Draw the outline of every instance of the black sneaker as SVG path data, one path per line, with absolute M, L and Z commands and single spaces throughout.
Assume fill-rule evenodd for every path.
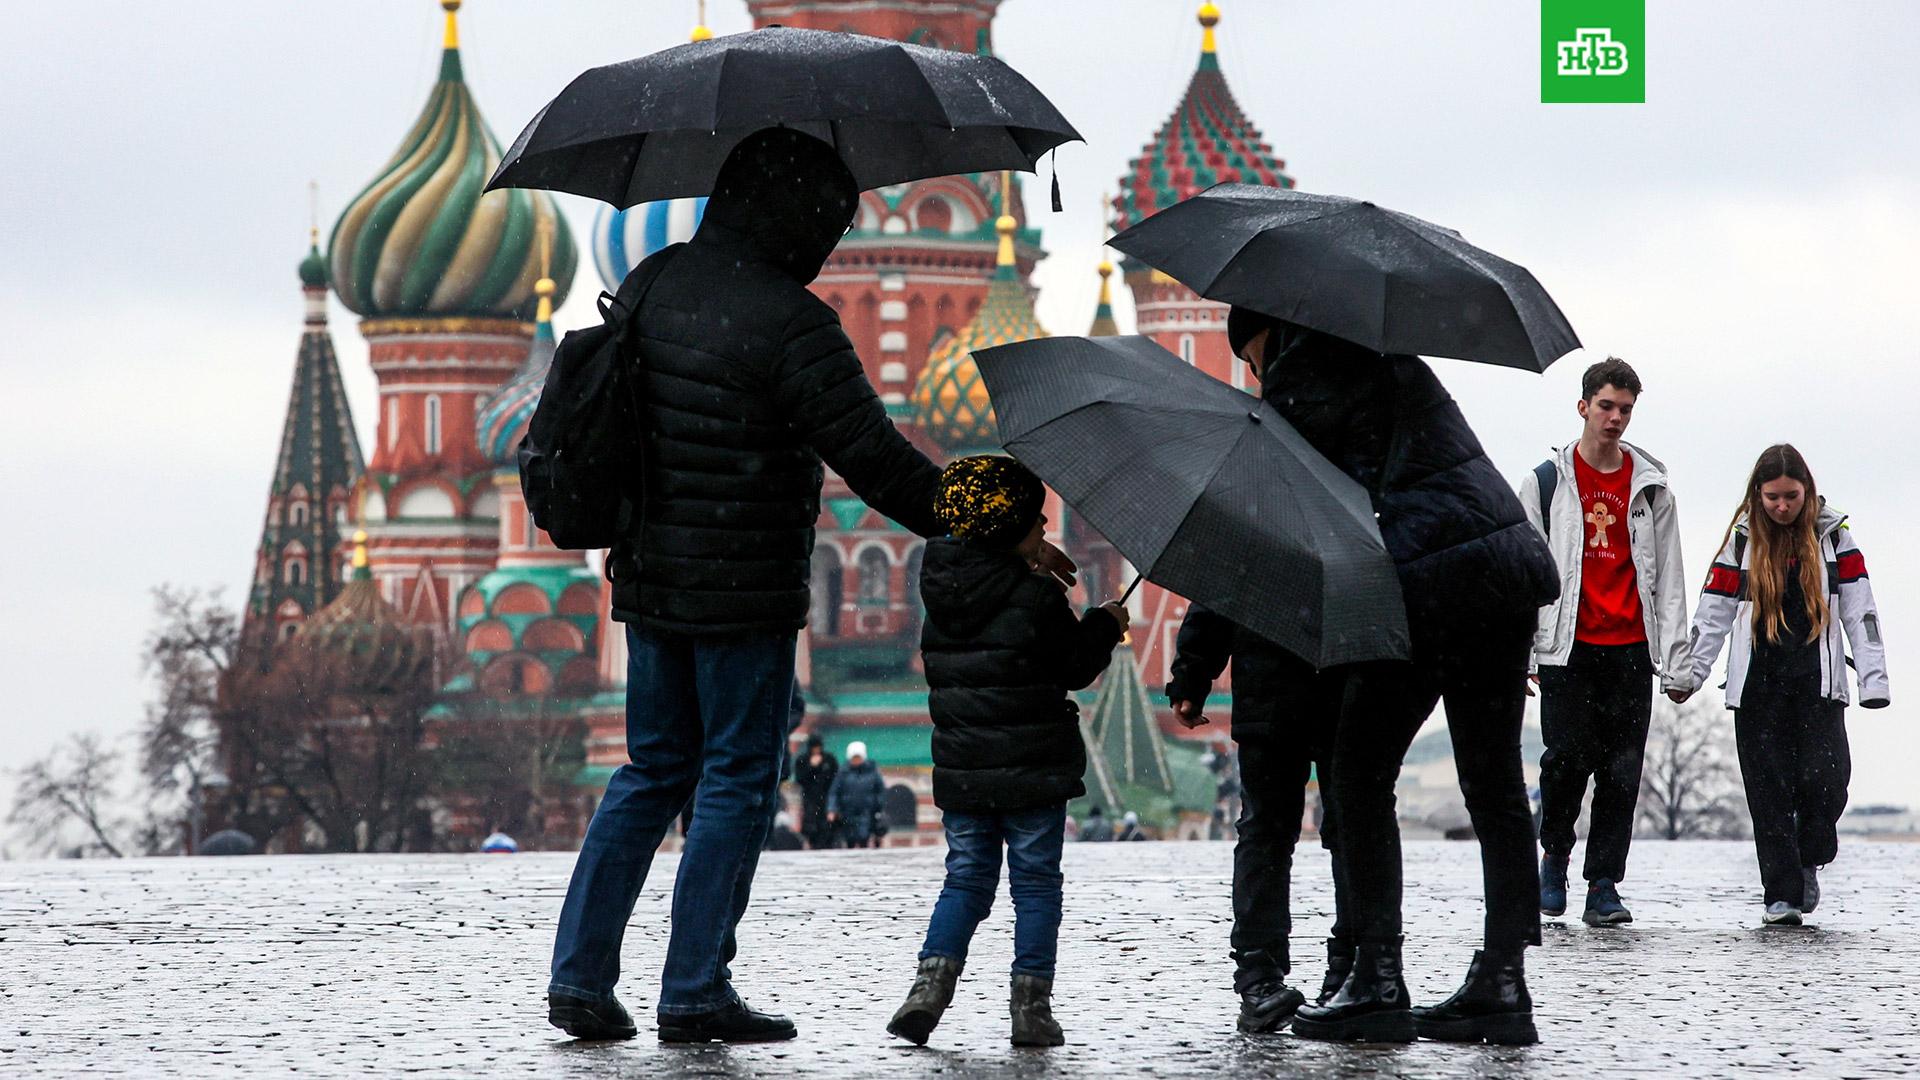
M 1817 868 L 1813 867 L 1806 867 L 1802 869 L 1803 887 L 1803 902 L 1800 909 L 1803 914 L 1811 914 L 1816 908 L 1820 899 L 1820 889 Z
M 1286 985 L 1279 977 L 1260 981 L 1241 992 L 1241 1005 L 1237 1023 L 1238 1030 L 1248 1033 L 1270 1033 L 1278 1031 L 1287 1024 L 1305 1001 L 1302 991 Z
M 795 1026 L 786 1017 L 758 1012 L 737 999 L 727 1005 L 709 1012 L 697 1014 L 672 1014 L 662 1013 L 658 1015 L 658 1037 L 662 1043 L 703 1043 L 715 1041 L 733 1043 L 767 1042 L 794 1039 L 797 1033 Z
M 549 1023 L 577 1039 L 586 1040 L 604 1040 L 627 1039 L 635 1037 L 637 1030 L 629 1014 L 616 999 L 610 998 L 601 1003 L 570 995 L 550 992 L 548 996 L 549 1006 Z
M 1590 883 L 1583 920 L 1587 925 L 1597 927 L 1627 924 L 1633 921 L 1631 913 L 1622 902 L 1614 882 L 1605 878 Z

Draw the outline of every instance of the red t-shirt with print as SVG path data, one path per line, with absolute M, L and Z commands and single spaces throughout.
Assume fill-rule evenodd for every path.
M 1624 466 L 1610 473 L 1602 473 L 1588 464 L 1576 449 L 1573 455 L 1575 476 L 1583 515 L 1583 555 L 1576 641 L 1597 645 L 1630 645 L 1647 641 L 1627 523 L 1633 466 L 1632 456 L 1623 451 Z

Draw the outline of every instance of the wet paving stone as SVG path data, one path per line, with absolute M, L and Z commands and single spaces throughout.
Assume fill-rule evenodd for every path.
M 1823 904 L 1805 929 L 1760 929 L 1757 873 L 1750 845 L 1640 842 L 1622 891 L 1637 920 L 1623 929 L 1589 930 L 1574 915 L 1551 921 L 1528 969 L 1544 1043 L 1535 1047 L 1350 1047 L 1236 1034 L 1227 947 L 1230 846 L 1219 844 L 1072 845 L 1055 1007 L 1070 1044 L 1047 1052 L 1006 1045 L 1011 908 L 1003 892 L 980 934 L 953 1009 L 924 1050 L 888 1038 L 883 1026 L 911 980 L 918 944 L 940 880 L 938 850 L 768 854 L 734 968 L 739 989 L 755 1006 L 792 1015 L 802 1032 L 797 1042 L 753 1047 L 664 1048 L 652 1039 L 652 997 L 663 957 L 674 857 L 662 856 L 631 922 L 620 994 L 641 1025 L 641 1038 L 618 1044 L 577 1044 L 545 1024 L 544 989 L 553 929 L 572 855 L 295 857 L 0 864 L 0 1075 L 171 1077 L 398 1075 L 592 1077 L 1379 1077 L 1908 1076 L 1920 1070 L 1920 845 L 1850 843 L 1823 879 Z M 1457 984 L 1477 942 L 1481 917 L 1477 852 L 1470 843 L 1407 844 L 1407 977 L 1416 1001 L 1437 1001 Z M 1327 857 L 1311 847 L 1296 867 L 1295 983 L 1317 987 L 1330 911 Z

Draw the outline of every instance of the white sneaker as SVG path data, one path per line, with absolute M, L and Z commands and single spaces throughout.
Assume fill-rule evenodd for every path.
M 1802 912 L 1785 901 L 1777 901 L 1768 905 L 1763 915 L 1763 925 L 1799 926 L 1802 922 Z

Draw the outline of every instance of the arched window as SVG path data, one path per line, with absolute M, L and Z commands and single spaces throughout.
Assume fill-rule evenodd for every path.
M 283 575 L 286 583 L 292 585 L 303 585 L 306 581 L 306 559 L 296 556 L 289 556 L 285 561 L 283 567 Z
M 1190 334 L 1183 334 L 1179 339 L 1179 355 L 1186 364 L 1193 365 L 1196 361 L 1196 344 L 1194 336 Z
M 299 628 L 299 623 L 295 622 L 288 622 L 281 625 L 279 632 L 279 640 L 283 642 L 290 641 L 297 632 Z
M 308 508 L 305 502 L 294 502 L 289 508 L 289 524 L 296 527 L 305 526 L 308 521 Z
M 441 421 L 441 400 L 439 396 L 431 394 L 425 397 L 426 452 L 430 454 L 439 454 L 442 448 Z
M 886 606 L 890 601 L 890 562 L 884 550 L 877 547 L 871 547 L 861 552 L 858 562 L 859 578 L 859 603 L 864 606 Z

